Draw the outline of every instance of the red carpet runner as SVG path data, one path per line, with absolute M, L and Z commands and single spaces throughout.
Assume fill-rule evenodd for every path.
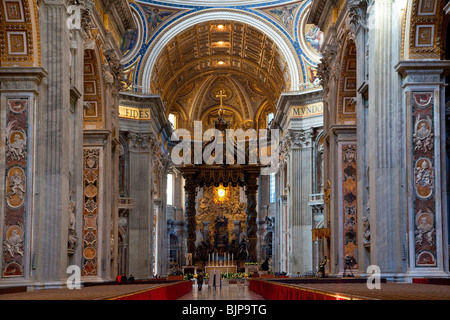
M 175 283 L 154 288 L 114 298 L 113 300 L 175 300 L 184 295 L 188 293 L 192 290 L 192 285 L 191 281 L 181 281 Z
M 348 297 L 319 291 L 292 286 L 285 284 L 272 283 L 272 282 L 260 280 L 249 280 L 249 289 L 258 294 L 262 296 L 267 300 L 346 300 L 351 299 Z

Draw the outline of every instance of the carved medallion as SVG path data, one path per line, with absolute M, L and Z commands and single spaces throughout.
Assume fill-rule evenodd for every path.
M 18 167 L 12 167 L 7 174 L 7 183 L 6 187 L 7 195 L 7 201 L 8 205 L 12 208 L 17 208 L 21 206 L 24 202 L 26 190 L 25 181 L 25 174 L 22 168 Z
M 20 264 L 16 262 L 9 262 L 5 267 L 3 273 L 3 277 L 17 277 L 22 275 L 23 273 L 22 268 Z
M 415 188 L 417 196 L 423 199 L 425 199 L 431 196 L 434 188 L 434 172 L 431 161 L 426 158 L 420 158 L 416 161 L 414 170 L 415 174 Z
M 8 105 L 10 110 L 14 113 L 22 113 L 27 107 L 28 99 L 8 99 Z
M 413 95 L 413 99 L 414 101 L 417 106 L 422 108 L 426 107 L 431 103 L 432 99 L 432 93 L 414 93 Z
M 24 245 L 23 230 L 23 226 L 20 222 L 19 225 L 10 226 L 7 230 L 5 236 L 4 245 L 5 253 L 9 254 L 13 259 L 17 255 L 24 256 Z
M 415 150 L 421 150 L 425 152 L 428 150 L 432 150 L 433 146 L 433 138 L 434 136 L 432 132 L 432 122 L 429 116 L 425 119 L 421 119 L 420 114 L 419 114 L 416 120 L 415 127 L 414 136 L 413 134 L 414 140 Z
M 421 210 L 416 214 L 416 218 L 415 220 L 416 224 L 415 237 L 415 242 L 421 246 L 426 242 L 429 246 L 435 246 L 434 237 L 435 233 L 434 222 L 434 214 L 428 209 Z

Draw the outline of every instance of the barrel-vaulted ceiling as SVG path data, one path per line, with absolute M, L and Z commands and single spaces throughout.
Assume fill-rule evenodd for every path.
M 216 115 L 222 98 L 224 113 L 236 123 L 244 123 L 247 128 L 264 126 L 264 116 L 273 111 L 282 91 L 298 92 L 320 87 L 316 72 L 317 65 L 320 61 L 320 47 L 323 40 L 322 34 L 318 28 L 307 23 L 311 0 L 157 0 L 129 0 L 138 27 L 127 32 L 120 43 L 124 58 L 122 62 L 124 69 L 123 90 L 140 94 L 159 94 L 165 103 L 167 115 L 172 112 L 179 115 L 178 119 L 185 128 L 195 120 L 209 121 Z M 219 91 L 223 97 L 217 98 Z
M 283 89 L 289 85 L 289 71 L 285 60 L 277 46 L 269 37 L 250 25 L 233 21 L 210 21 L 195 25 L 176 35 L 164 48 L 155 65 L 152 76 L 151 91 L 160 93 L 162 98 L 166 103 L 169 111 L 178 111 L 186 121 L 201 120 L 210 108 L 218 107 L 220 100 L 217 96 L 220 91 L 224 92 L 223 106 L 238 114 L 241 120 L 255 120 L 261 108 L 273 108 Z

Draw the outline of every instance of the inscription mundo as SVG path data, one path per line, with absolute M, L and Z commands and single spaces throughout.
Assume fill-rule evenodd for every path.
M 312 104 L 304 106 L 293 106 L 291 110 L 291 117 L 296 118 L 304 118 L 323 114 L 323 103 L 314 103 L 316 104 Z

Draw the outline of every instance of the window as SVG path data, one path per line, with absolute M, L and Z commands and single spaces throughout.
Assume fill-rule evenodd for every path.
M 275 173 L 273 173 L 271 174 L 270 175 L 269 189 L 270 195 L 270 203 L 275 203 L 276 194 L 275 193 Z
M 177 127 L 177 117 L 176 115 L 171 113 L 168 118 L 169 121 L 172 125 L 174 130 L 175 129 L 176 131 Z
M 174 185 L 173 180 L 173 174 L 168 174 L 167 177 L 167 205 L 173 206 L 173 189 Z
M 268 114 L 267 115 L 267 125 L 271 124 L 270 123 L 274 118 L 274 114 L 273 112 Z

